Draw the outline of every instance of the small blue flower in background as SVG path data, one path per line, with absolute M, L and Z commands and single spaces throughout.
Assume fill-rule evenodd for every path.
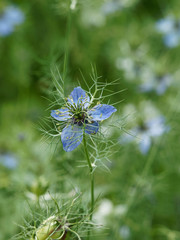
M 171 32 L 172 28 L 173 30 L 174 24 L 174 19 L 171 17 L 166 17 L 166 18 L 158 20 L 156 24 L 156 29 L 160 32 L 165 34 Z
M 7 36 L 11 34 L 14 30 L 16 25 L 17 25 L 21 24 L 24 20 L 24 13 L 18 8 L 14 6 L 9 6 L 5 8 L 3 12 L 0 16 L 0 36 Z
M 5 154 L 0 154 L 0 165 L 2 165 L 7 168 L 11 170 L 16 168 L 17 166 L 17 160 L 14 155 L 13 155 L 9 153 L 3 153 Z
M 145 83 L 144 81 L 144 83 L 140 85 L 140 91 L 143 92 L 147 92 L 154 91 L 159 95 L 160 95 L 164 94 L 170 85 L 171 85 L 172 81 L 172 76 L 168 74 L 161 76 L 155 76 L 149 79 L 147 78 Z
M 165 120 L 163 116 L 159 116 L 150 120 L 146 121 L 140 125 L 136 127 L 131 129 L 130 132 L 132 132 L 134 136 L 137 136 L 140 140 L 139 144 L 138 142 L 139 150 L 140 150 L 142 154 L 147 154 L 150 148 L 152 143 L 152 139 L 156 138 L 160 136 L 166 132 L 169 131 L 169 127 L 166 125 L 165 124 Z M 124 135 L 120 138 L 120 143 L 125 144 L 129 143 L 134 141 L 134 137 L 131 135 L 128 134 Z
M 163 19 L 160 19 L 156 24 L 156 29 L 161 33 L 164 35 L 163 38 L 164 43 L 167 47 L 172 48 L 178 46 L 180 43 L 180 21 L 175 19 L 172 17 L 167 17 Z
M 61 134 L 61 138 L 64 150 L 68 152 L 73 150 L 79 146 L 82 141 L 84 132 L 88 134 L 97 134 L 99 127 L 99 122 L 100 122 L 110 117 L 112 113 L 118 111 L 114 107 L 109 105 L 103 104 L 99 104 L 91 108 L 88 108 L 91 106 L 92 102 L 86 92 L 80 87 L 76 87 L 71 93 L 67 100 L 66 105 L 60 109 L 54 110 L 51 111 L 51 116 L 55 119 L 66 123 L 66 125 L 63 129 Z
M 122 239 L 126 240 L 124 239 L 130 239 L 131 231 L 130 233 L 130 228 L 128 226 L 124 225 L 120 227 L 119 231 L 120 235 L 122 238 Z
M 173 31 L 175 32 L 172 32 L 164 36 L 164 42 L 167 47 L 172 48 L 178 46 L 180 42 L 180 32 L 178 31 L 179 32 Z
M 117 11 L 122 9 L 123 7 L 123 5 L 120 1 L 116 0 L 110 0 L 112 1 L 108 1 L 103 4 L 101 8 L 101 11 L 106 15 L 107 15 L 117 12 Z

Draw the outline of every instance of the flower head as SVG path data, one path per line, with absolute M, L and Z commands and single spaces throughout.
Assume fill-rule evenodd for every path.
M 15 156 L 13 154 L 9 153 L 2 153 L 4 154 L 0 154 L 0 165 L 2 165 L 8 169 L 12 170 L 16 168 L 17 166 L 17 160 Z
M 16 7 L 12 6 L 9 6 L 5 8 L 4 11 L 0 17 L 0 36 L 6 36 L 10 34 L 14 31 L 14 27 L 17 25 L 21 24 L 24 20 L 24 14 L 21 10 Z
M 64 150 L 68 152 L 73 150 L 78 147 L 81 142 L 83 138 L 83 133 L 92 134 L 97 134 L 99 127 L 99 122 L 106 119 L 110 117 L 113 112 L 118 111 L 114 107 L 109 105 L 103 104 L 99 104 L 91 108 L 92 102 L 86 92 L 80 87 L 76 87 L 71 93 L 67 100 L 65 106 L 60 109 L 54 110 L 51 111 L 51 116 L 55 119 L 62 122 L 66 122 L 66 125 L 62 131 L 61 138 Z
M 162 135 L 169 130 L 169 128 L 166 124 L 165 126 L 165 120 L 163 116 L 159 116 L 157 117 L 147 121 L 143 122 L 137 126 L 131 129 L 134 135 L 141 139 L 141 140 L 138 145 L 139 145 L 139 149 L 142 154 L 147 154 L 151 146 L 152 142 L 152 140 Z M 128 143 L 133 141 L 134 139 L 132 135 L 128 135 L 124 136 L 121 142 L 122 143 Z
M 163 38 L 164 43 L 167 47 L 172 48 L 178 46 L 180 42 L 180 23 L 179 18 L 177 21 L 174 17 L 170 16 L 172 17 L 167 17 L 163 19 L 160 19 L 156 24 L 156 29 L 161 33 L 164 35 Z
M 101 11 L 106 15 L 108 15 L 116 12 L 117 11 L 122 9 L 123 8 L 123 4 L 120 2 L 116 0 L 111 0 L 113 1 L 108 1 L 103 4 L 101 8 Z
M 158 95 L 160 95 L 164 94 L 170 85 L 171 85 L 172 81 L 172 76 L 169 74 L 162 75 L 158 76 L 159 75 L 150 74 L 153 76 L 150 76 L 145 79 L 143 79 L 144 81 L 144 83 L 140 85 L 140 91 L 143 92 L 150 92 L 154 90 Z

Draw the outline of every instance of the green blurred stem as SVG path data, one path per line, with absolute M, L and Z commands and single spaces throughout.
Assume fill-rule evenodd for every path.
M 90 220 L 92 220 L 93 213 L 94 209 L 94 177 L 93 168 L 90 160 L 88 151 L 87 147 L 86 136 L 84 131 L 83 135 L 84 149 L 86 157 L 88 164 L 90 174 L 91 180 L 91 209 L 90 216 Z

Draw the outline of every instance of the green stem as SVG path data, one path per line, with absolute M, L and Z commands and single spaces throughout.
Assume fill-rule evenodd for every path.
M 88 164 L 90 174 L 91 178 L 91 209 L 90 216 L 90 220 L 92 220 L 93 213 L 94 209 L 94 177 L 93 168 L 90 160 L 89 155 L 87 148 L 86 136 L 84 132 L 83 136 L 84 148 L 84 149 L 86 157 Z

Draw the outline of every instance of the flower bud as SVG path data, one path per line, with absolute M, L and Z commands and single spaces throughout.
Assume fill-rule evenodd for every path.
M 63 235 L 63 232 L 62 225 L 60 225 L 60 223 L 56 216 L 51 216 L 42 223 L 37 230 L 35 234 L 34 240 L 43 240 L 50 239 L 48 240 L 59 239 L 63 239 L 65 240 L 66 236 L 66 232 L 65 231 Z
M 40 177 L 32 182 L 32 183 L 27 186 L 28 190 L 36 196 L 39 197 L 44 194 L 45 194 L 49 186 L 49 184 L 44 177 L 40 176 L 42 177 Z

